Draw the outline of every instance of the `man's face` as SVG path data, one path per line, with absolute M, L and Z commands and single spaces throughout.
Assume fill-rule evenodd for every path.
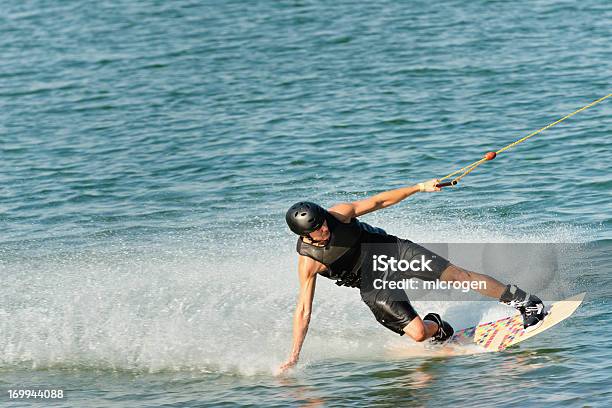
M 325 241 L 329 239 L 330 235 L 329 229 L 326 221 L 324 221 L 323 225 L 318 229 L 314 231 L 309 234 L 312 239 L 318 241 Z

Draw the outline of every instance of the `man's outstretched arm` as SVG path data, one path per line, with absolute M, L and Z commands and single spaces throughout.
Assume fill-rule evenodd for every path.
M 395 189 L 382 192 L 366 199 L 349 203 L 340 203 L 330 208 L 329 211 L 342 216 L 346 217 L 347 220 L 396 204 L 413 194 L 419 192 L 432 192 L 442 190 L 435 186 L 440 182 L 437 178 L 412 186 Z
M 298 272 L 300 284 L 299 295 L 294 315 L 293 324 L 293 344 L 289 359 L 279 369 L 283 371 L 295 365 L 298 361 L 301 349 L 308 330 L 316 284 L 316 278 L 319 265 L 316 261 L 300 255 L 298 263 Z

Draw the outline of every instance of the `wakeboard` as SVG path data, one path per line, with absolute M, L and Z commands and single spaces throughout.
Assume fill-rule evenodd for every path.
M 524 330 L 522 316 L 518 313 L 512 316 L 466 328 L 456 331 L 452 338 L 443 345 L 434 345 L 425 343 L 416 343 L 412 345 L 392 346 L 388 353 L 396 357 L 440 356 L 465 355 L 489 352 L 498 352 L 535 336 L 549 329 L 572 315 L 581 304 L 586 294 L 585 292 L 554 303 L 545 309 L 547 314 L 542 323 L 536 328 Z
M 547 310 L 547 314 L 539 326 L 531 330 L 524 330 L 522 316 L 519 314 L 491 322 L 480 324 L 476 326 L 463 329 L 456 332 L 447 344 L 452 345 L 477 345 L 490 352 L 500 351 L 526 340 L 547 330 L 571 316 L 580 305 L 585 297 L 585 292 L 554 303 Z

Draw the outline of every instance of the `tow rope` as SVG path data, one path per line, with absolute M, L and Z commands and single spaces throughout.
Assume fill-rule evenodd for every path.
M 457 185 L 460 180 L 484 162 L 495 159 L 497 155 L 513 147 L 546 130 L 571 117 L 576 114 L 589 108 L 599 103 L 612 96 L 612 93 L 611 93 L 603 97 L 594 101 L 546 126 L 541 128 L 514 142 L 496 151 L 491 151 L 486 153 L 483 158 L 457 170 L 439 179 L 442 180 L 448 179 L 456 175 L 451 181 L 439 183 L 435 187 L 445 187 Z

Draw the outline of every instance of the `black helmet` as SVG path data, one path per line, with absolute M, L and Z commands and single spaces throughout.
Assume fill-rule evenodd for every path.
M 298 202 L 290 207 L 286 214 L 286 221 L 290 229 L 295 233 L 302 236 L 305 236 L 321 227 L 325 220 L 325 210 L 320 206 L 311 202 L 303 201 L 305 202 Z

